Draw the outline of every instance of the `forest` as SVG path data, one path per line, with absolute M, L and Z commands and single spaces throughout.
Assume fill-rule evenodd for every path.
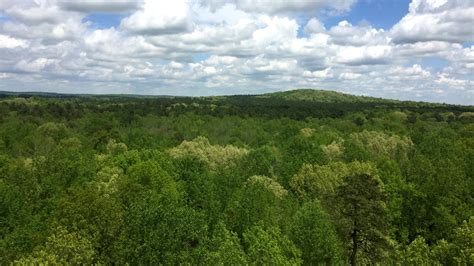
M 474 265 L 474 106 L 466 106 L 390 100 L 306 89 L 258 95 L 195 97 L 36 94 L 32 93 L 0 94 L 0 265 L 88 265 L 92 264 L 169 265 L 185 264 L 204 265 Z

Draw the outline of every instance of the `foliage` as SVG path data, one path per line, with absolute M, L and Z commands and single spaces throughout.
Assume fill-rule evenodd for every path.
M 370 159 L 374 159 L 382 157 L 387 157 L 392 159 L 396 159 L 400 160 L 407 159 L 408 153 L 413 144 L 409 138 L 405 137 L 401 137 L 397 135 L 388 135 L 382 132 L 370 131 L 364 131 L 359 133 L 353 133 L 349 136 L 349 140 L 350 144 L 356 146 L 353 148 L 357 149 L 357 148 L 368 153 Z
M 301 252 L 286 236 L 282 234 L 278 228 L 272 227 L 265 229 L 258 225 L 254 225 L 247 230 L 243 235 L 244 241 L 249 259 L 252 265 L 296 265 L 301 264 L 300 256 Z
M 474 265 L 474 134 L 473 107 L 387 100 L 314 90 L 296 90 L 272 94 L 217 97 L 154 97 L 35 95 L 24 94 L 0 95 L 0 265 L 18 264 L 61 265 L 77 264 L 128 265 L 216 264 L 221 265 L 342 265 L 347 264 L 414 265 Z
M 23 265 L 40 264 L 71 264 L 75 265 L 86 264 L 91 264 L 94 260 L 95 252 L 91 243 L 88 239 L 76 233 L 70 233 L 63 227 L 58 227 L 55 233 L 48 238 L 44 246 L 42 246 L 35 250 L 32 255 L 24 257 L 14 262 L 17 264 Z
M 339 206 L 337 216 L 340 218 L 339 223 L 339 230 L 342 237 L 349 245 L 348 255 L 351 265 L 355 265 L 360 261 L 380 261 L 384 259 L 389 246 L 388 239 L 388 225 L 386 219 L 386 210 L 385 197 L 383 189 L 383 185 L 379 179 L 368 174 L 355 174 L 344 177 L 342 185 L 338 188 L 337 192 L 336 201 Z
M 227 230 L 224 223 L 218 222 L 215 229 L 209 244 L 209 253 L 206 258 L 203 262 L 206 264 L 221 265 L 247 265 L 247 260 L 245 252 L 240 244 L 240 240 L 237 234 L 231 231 Z
M 369 163 L 355 161 L 350 163 L 335 162 L 324 165 L 313 165 L 305 164 L 293 178 L 290 184 L 293 190 L 300 196 L 314 198 L 321 198 L 335 193 L 336 189 L 341 185 L 345 176 L 352 174 L 367 174 L 376 175 L 377 171 L 375 167 Z
M 248 154 L 248 150 L 244 148 L 240 148 L 230 145 L 224 147 L 217 145 L 211 145 L 208 139 L 204 137 L 199 137 L 191 141 L 184 141 L 177 147 L 170 149 L 169 152 L 173 157 L 178 158 L 182 158 L 186 156 L 194 157 L 208 163 L 211 169 L 215 169 L 219 166 L 228 166 L 234 164 L 236 160 L 247 154 Z
M 324 264 L 329 265 L 340 264 L 344 262 L 342 248 L 333 225 L 329 217 L 322 208 L 318 201 L 310 201 L 303 204 L 303 205 L 294 216 L 290 225 L 290 237 L 298 248 L 302 251 L 302 258 L 305 264 L 316 265 Z
M 288 207 L 288 192 L 276 181 L 264 176 L 252 176 L 243 184 L 242 188 L 236 191 L 232 197 L 227 207 L 226 213 L 227 222 L 235 232 L 241 233 L 246 229 L 256 224 L 261 223 L 267 226 L 277 226 L 284 222 L 285 217 L 285 213 Z

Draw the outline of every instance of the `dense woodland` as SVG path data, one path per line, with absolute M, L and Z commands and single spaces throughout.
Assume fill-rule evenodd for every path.
M 0 99 L 0 265 L 16 264 L 115 264 L 148 265 L 167 264 L 254 265 L 362 265 L 369 264 L 436 265 L 474 265 L 474 107 L 395 101 L 310 90 L 297 91 L 253 96 L 206 97 L 202 98 L 44 95 L 2 95 Z

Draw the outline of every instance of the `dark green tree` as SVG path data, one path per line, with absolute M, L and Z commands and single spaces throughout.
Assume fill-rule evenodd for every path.
M 388 239 L 388 229 L 385 199 L 382 182 L 376 177 L 366 174 L 344 176 L 344 182 L 338 189 L 336 196 L 336 200 L 338 204 L 339 231 L 343 240 L 348 244 L 348 255 L 351 265 L 355 265 L 360 262 L 373 263 L 380 261 L 384 258 L 389 248 Z

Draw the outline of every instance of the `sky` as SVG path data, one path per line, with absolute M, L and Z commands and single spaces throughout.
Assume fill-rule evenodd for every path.
M 214 0 L 0 0 L 0 91 L 40 91 L 65 93 L 179 95 L 197 96 L 239 94 L 254 94 L 300 88 L 324 89 L 354 94 L 396 99 L 474 105 L 474 0 Z

